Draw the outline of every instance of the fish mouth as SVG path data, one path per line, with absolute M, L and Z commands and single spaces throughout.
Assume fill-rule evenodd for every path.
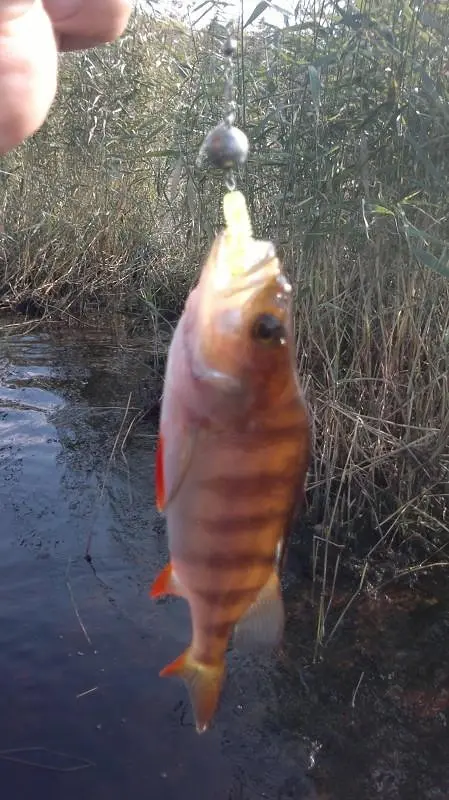
M 252 319 L 260 311 L 280 318 L 288 331 L 292 288 L 284 273 L 273 243 L 269 241 L 250 239 L 236 250 L 231 236 L 226 230 L 218 234 L 200 280 L 202 287 L 199 297 L 197 324 L 197 335 L 193 345 L 195 377 L 213 385 L 225 394 L 244 395 L 247 386 L 239 369 L 236 375 L 234 360 L 239 349 L 235 344 L 236 338 L 242 335 L 241 359 L 245 360 L 246 339 Z M 232 341 L 229 351 L 225 343 Z
M 280 302 L 280 309 L 285 307 L 292 292 L 292 288 L 283 271 L 273 243 L 269 241 L 253 240 L 249 242 L 237 264 L 233 258 L 233 249 L 229 248 L 225 230 L 218 239 L 214 263 L 214 281 L 215 287 L 223 300 L 233 298 L 244 293 L 252 296 L 255 292 L 271 286 L 273 291 L 273 298 Z

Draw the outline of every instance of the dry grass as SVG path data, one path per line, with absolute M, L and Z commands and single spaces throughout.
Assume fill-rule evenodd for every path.
M 329 636 L 327 621 L 338 569 L 348 551 L 360 549 L 360 586 L 370 580 L 374 554 L 393 552 L 398 575 L 410 567 L 402 558 L 404 542 L 425 540 L 425 554 L 411 568 L 424 568 L 435 550 L 444 561 L 447 536 L 449 397 L 448 391 L 449 291 L 447 198 L 449 194 L 447 20 L 437 4 L 416 3 L 414 12 L 405 0 L 362 4 L 343 14 L 311 0 L 295 27 L 280 31 L 264 27 L 248 38 L 237 70 L 238 98 L 253 151 L 241 182 L 250 203 L 257 233 L 278 241 L 297 291 L 298 361 L 312 411 L 315 444 L 307 498 L 308 518 L 314 526 L 314 578 L 319 589 L 317 643 Z M 218 177 L 198 172 L 194 166 L 201 140 L 221 114 L 220 41 L 225 33 L 218 23 L 200 33 L 177 23 L 134 17 L 124 38 L 107 49 L 63 56 L 59 99 L 42 131 L 3 161 L 1 174 L 0 300 L 6 308 L 34 305 L 35 310 L 55 316 L 92 310 L 132 313 L 153 328 L 167 315 L 174 320 L 196 276 L 198 265 L 218 225 L 221 188 Z
M 353 551 L 362 556 L 356 564 L 360 580 L 354 599 L 368 580 L 373 589 L 385 580 L 385 568 L 391 578 L 409 576 L 419 567 L 422 571 L 443 560 L 449 566 L 449 530 L 447 519 L 449 460 L 448 434 L 449 428 L 448 354 L 446 340 L 449 322 L 449 288 L 445 279 L 411 263 L 407 251 L 391 259 L 388 242 L 377 241 L 346 257 L 344 243 L 320 246 L 315 260 L 304 265 L 298 284 L 298 358 L 313 412 L 314 450 L 308 489 L 308 519 L 316 526 L 314 540 L 314 580 L 318 590 L 317 643 L 332 635 L 337 619 L 327 620 L 333 601 L 335 582 L 341 559 Z M 380 558 L 384 569 L 375 572 Z M 414 543 L 408 555 L 403 547 Z

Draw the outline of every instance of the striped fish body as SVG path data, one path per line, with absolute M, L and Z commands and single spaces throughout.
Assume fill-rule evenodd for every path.
M 232 426 L 230 422 L 223 428 L 211 421 L 203 421 L 178 414 L 183 425 L 167 425 L 164 436 L 165 472 L 167 479 L 178 467 L 178 460 L 170 465 L 170 457 L 175 459 L 179 444 L 185 436 L 192 436 L 189 466 L 179 490 L 167 508 L 166 515 L 172 569 L 191 608 L 193 628 L 192 653 L 203 663 L 220 660 L 224 655 L 232 629 L 255 600 L 275 569 L 276 554 L 290 520 L 307 467 L 304 441 L 308 434 L 308 422 L 304 405 L 296 383 L 292 381 L 272 411 L 267 409 L 245 422 L 239 421 Z M 192 377 L 186 377 L 182 392 L 187 394 Z M 172 419 L 170 397 L 167 401 L 167 417 Z M 195 395 L 195 387 L 190 386 L 191 396 Z
M 224 678 L 225 654 L 233 630 L 239 639 L 277 644 L 283 629 L 283 608 L 280 590 L 278 557 L 295 508 L 303 493 L 310 452 L 309 422 L 297 376 L 291 327 L 290 288 L 283 276 L 278 261 L 272 257 L 258 270 L 256 284 L 233 291 L 212 291 L 210 278 L 221 245 L 218 239 L 197 287 L 189 298 L 171 343 L 165 379 L 157 460 L 157 485 L 158 505 L 166 517 L 171 562 L 153 584 L 152 596 L 173 592 L 188 600 L 192 621 L 192 639 L 190 647 L 160 674 L 182 676 L 188 687 L 199 733 L 207 729 L 215 712 Z M 267 334 L 276 330 L 273 320 L 281 325 L 282 339 L 272 341 Z M 264 321 L 262 335 L 253 320 Z

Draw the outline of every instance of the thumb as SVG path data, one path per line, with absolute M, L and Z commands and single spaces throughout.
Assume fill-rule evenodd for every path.
M 45 119 L 55 95 L 57 82 L 57 49 L 52 26 L 40 0 L 0 0 L 0 155 L 5 154 L 38 129 Z

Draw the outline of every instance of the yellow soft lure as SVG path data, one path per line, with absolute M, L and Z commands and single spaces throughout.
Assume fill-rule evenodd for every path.
M 223 200 L 223 211 L 226 225 L 225 234 L 226 250 L 232 274 L 234 276 L 243 273 L 248 262 L 248 251 L 254 242 L 251 222 L 244 195 L 239 191 L 235 190 L 225 193 Z

